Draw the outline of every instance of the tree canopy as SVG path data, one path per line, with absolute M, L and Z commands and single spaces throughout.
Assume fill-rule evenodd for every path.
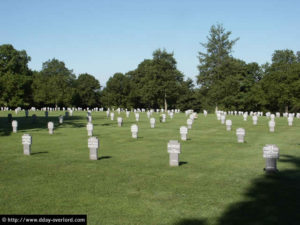
M 199 111 L 205 109 L 213 111 L 216 106 L 224 110 L 271 111 L 300 111 L 300 51 L 294 53 L 291 49 L 275 50 L 271 62 L 261 65 L 255 62 L 248 63 L 233 56 L 233 49 L 239 38 L 231 38 L 232 32 L 227 30 L 220 24 L 211 26 L 207 37 L 207 41 L 200 44 L 205 50 L 198 53 L 199 63 L 198 67 L 199 73 L 196 77 L 197 87 L 192 79 L 184 77 L 183 73 L 177 68 L 177 63 L 173 52 L 168 52 L 164 49 L 158 49 L 154 51 L 151 59 L 145 59 L 138 64 L 136 68 L 125 73 L 116 73 L 110 77 L 102 91 L 99 81 L 92 75 L 87 73 L 79 74 L 77 78 L 72 70 L 67 67 L 64 62 L 54 58 L 43 63 L 41 71 L 33 71 L 28 67 L 28 63 L 31 59 L 24 50 L 17 50 L 10 44 L 0 45 L 0 105 L 12 107 L 29 107 L 33 106 L 40 107 L 48 106 L 55 107 L 85 107 L 160 108 L 178 108 L 182 110 L 192 109 Z

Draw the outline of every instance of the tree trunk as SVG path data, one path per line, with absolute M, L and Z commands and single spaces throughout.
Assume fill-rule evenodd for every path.
M 285 112 L 288 113 L 288 106 L 285 106 Z

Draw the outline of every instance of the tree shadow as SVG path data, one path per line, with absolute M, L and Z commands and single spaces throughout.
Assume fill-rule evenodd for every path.
M 182 219 L 174 223 L 174 225 L 205 225 L 206 223 L 206 221 L 205 220 L 195 219 Z
M 22 116 L 24 117 L 13 117 L 12 120 L 16 120 L 18 121 L 18 125 L 17 132 L 21 132 L 25 130 L 47 130 L 47 123 L 51 121 L 54 123 L 54 129 L 56 129 L 65 125 L 75 127 L 75 128 L 82 127 L 86 126 L 86 124 L 77 121 L 83 119 L 83 117 L 77 116 L 73 116 L 65 117 L 62 125 L 59 122 L 58 116 L 51 116 L 45 117 L 39 116 L 34 119 L 32 117 L 28 117 Z M 10 120 L 6 117 L 0 117 L 0 136 L 7 136 L 11 135 L 12 131 L 12 125 Z
M 110 156 L 102 156 L 98 158 L 98 160 L 107 159 L 113 158 Z
M 297 169 L 280 170 L 280 173 L 270 174 L 265 174 L 261 177 L 254 180 L 252 185 L 246 192 L 244 201 L 232 204 L 218 220 L 218 225 L 251 225 L 255 224 L 262 225 L 296 225 L 300 224 L 300 157 L 296 157 L 288 155 L 281 155 L 280 162 L 291 163 L 295 165 Z

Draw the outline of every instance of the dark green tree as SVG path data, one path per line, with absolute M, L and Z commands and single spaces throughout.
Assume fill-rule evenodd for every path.
M 168 105 L 175 108 L 175 106 L 180 94 L 180 90 L 183 82 L 183 74 L 177 69 L 176 64 L 177 64 L 175 58 L 173 57 L 173 53 L 168 53 L 164 50 L 157 49 L 153 54 L 153 59 L 149 60 L 149 59 L 144 60 L 143 62 L 139 64 L 137 69 L 128 73 L 131 83 L 131 91 L 129 97 L 130 104 L 134 107 L 159 108 L 167 108 L 167 104 Z
M 276 50 L 273 55 L 272 60 L 272 64 L 266 66 L 265 75 L 262 81 L 262 87 L 264 91 L 266 97 L 267 103 L 266 107 L 273 112 L 278 111 L 282 112 L 291 110 L 292 111 L 296 111 L 300 109 L 300 64 L 297 60 L 297 56 L 293 52 L 292 50 Z
M 16 50 L 12 45 L 6 44 L 0 46 L 0 104 L 6 106 L 13 107 L 17 107 L 19 106 L 24 107 L 29 106 L 32 102 L 32 95 L 30 86 L 32 81 L 32 73 L 28 67 L 28 63 L 30 60 L 30 58 L 24 50 L 20 51 Z
M 98 80 L 93 76 L 89 74 L 85 73 L 86 74 L 80 74 L 77 79 L 75 83 L 76 91 L 75 96 L 77 95 L 78 96 L 76 104 L 77 106 L 86 107 L 95 107 L 100 104 L 100 84 Z
M 222 100 L 225 96 L 224 95 L 228 89 L 224 88 L 224 81 L 232 72 L 228 70 L 228 66 L 235 67 L 235 65 L 230 65 L 236 63 L 232 58 L 231 54 L 233 45 L 235 44 L 238 39 L 230 40 L 229 37 L 232 33 L 229 31 L 225 31 L 225 29 L 222 25 L 218 24 L 217 26 L 213 25 L 210 30 L 207 43 L 200 44 L 206 49 L 206 52 L 199 52 L 199 61 L 200 63 L 198 67 L 199 71 L 199 75 L 197 77 L 197 82 L 200 86 L 202 93 L 206 93 L 209 103 L 211 107 L 217 106 Z M 228 71 L 224 73 L 224 69 Z M 232 81 L 234 79 L 228 78 Z
M 109 107 L 114 107 L 129 108 L 130 106 L 128 99 L 130 91 L 130 81 L 128 76 L 121 73 L 115 73 L 107 82 L 105 87 L 102 93 L 102 97 L 101 98 L 104 105 L 104 106 Z
M 34 96 L 34 101 L 40 105 L 61 106 L 71 106 L 73 97 L 75 90 L 75 76 L 72 71 L 67 68 L 63 62 L 56 59 L 52 59 L 44 63 L 42 69 L 39 74 L 36 74 L 32 85 Z

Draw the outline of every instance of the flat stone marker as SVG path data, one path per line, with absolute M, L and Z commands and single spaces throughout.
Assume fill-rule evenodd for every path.
M 268 124 L 269 126 L 269 130 L 270 132 L 274 132 L 275 128 L 275 121 L 274 120 L 270 120 Z
M 131 127 L 132 138 L 137 138 L 138 136 L 138 126 L 135 124 L 134 123 Z
M 151 117 L 153 118 L 150 118 L 150 126 L 151 128 L 155 128 L 155 121 L 156 123 L 155 118 Z
M 29 134 L 24 134 L 22 137 L 23 151 L 24 155 L 29 155 L 31 154 L 31 150 L 32 138 Z
M 99 141 L 97 137 L 90 137 L 88 140 L 88 147 L 90 151 L 89 157 L 90 155 L 90 160 L 98 160 L 98 155 Z
M 237 138 L 237 142 L 240 143 L 244 143 L 245 129 L 241 128 L 238 128 L 236 131 Z
M 232 121 L 230 120 L 226 120 L 225 125 L 226 123 L 226 129 L 227 131 L 231 131 Z
M 122 117 L 118 117 L 117 120 L 119 128 L 120 127 L 122 126 L 123 121 Z
M 167 150 L 169 154 L 169 165 L 172 166 L 179 166 L 179 154 L 181 153 L 180 148 L 180 143 L 176 140 L 171 140 L 168 142 L 167 149 Z
M 54 123 L 50 121 L 49 123 L 48 121 L 48 126 L 49 134 L 53 134 L 54 127 Z
M 12 122 L 13 133 L 17 133 L 18 121 L 14 120 Z
M 88 122 L 86 126 L 88 134 L 88 136 L 93 136 L 93 124 L 89 122 Z
M 266 167 L 263 169 L 267 172 L 277 172 L 277 160 L 279 157 L 279 149 L 276 145 L 272 145 L 268 144 L 267 145 L 263 147 L 263 158 L 267 159 L 266 160 Z
M 186 141 L 187 139 L 188 128 L 185 126 L 181 126 L 180 129 L 181 140 Z

